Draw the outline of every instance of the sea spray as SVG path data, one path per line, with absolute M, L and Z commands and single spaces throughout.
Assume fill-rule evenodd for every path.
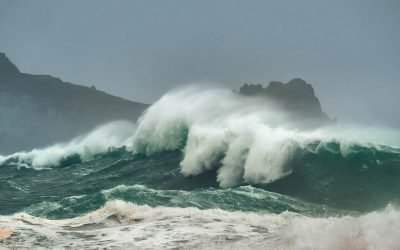
M 331 144 L 339 145 L 338 151 L 344 158 L 352 154 L 357 145 L 384 151 L 391 150 L 397 151 L 396 146 L 400 144 L 399 133 L 394 131 L 338 124 L 320 127 L 304 127 L 303 121 L 276 107 L 271 101 L 241 96 L 231 91 L 220 89 L 203 89 L 196 87 L 188 87 L 168 93 L 146 110 L 136 125 L 128 122 L 116 122 L 101 126 L 85 136 L 78 137 L 67 143 L 58 144 L 45 148 L 0 157 L 0 165 L 7 163 L 23 167 L 31 167 L 35 169 L 41 169 L 93 159 L 94 155 L 105 152 L 114 147 L 123 147 L 128 151 L 149 156 L 166 151 L 182 151 L 181 173 L 186 176 L 195 176 L 217 168 L 217 180 L 220 186 L 226 188 L 244 183 L 255 184 L 267 184 L 280 179 L 293 171 L 292 161 L 307 151 L 317 153 L 319 149 L 330 148 Z M 389 147 L 384 145 L 396 145 Z
M 374 212 L 359 216 L 324 217 L 316 218 L 289 212 L 277 214 L 231 211 L 226 211 L 219 209 L 211 209 L 201 210 L 197 208 L 156 207 L 142 206 L 119 200 L 115 200 L 106 203 L 103 207 L 84 215 L 68 219 L 58 220 L 52 220 L 35 217 L 25 213 L 20 213 L 10 216 L 0 216 L 0 223 L 18 233 L 14 236 L 1 242 L 3 246 L 13 248 L 26 248 L 33 244 L 40 248 L 96 248 L 100 247 L 117 248 L 170 248 L 175 247 L 202 249 L 218 248 L 227 249 L 355 249 L 397 249 L 400 233 L 400 212 L 390 205 L 384 210 Z
M 270 102 L 241 96 L 226 90 L 206 90 L 187 88 L 170 92 L 149 108 L 137 123 L 117 122 L 101 126 L 90 133 L 67 142 L 40 149 L 0 157 L 0 227 L 10 229 L 12 234 L 0 243 L 4 248 L 26 248 L 33 245 L 40 248 L 153 248 L 246 249 L 322 249 L 395 249 L 398 244 L 399 232 L 400 154 L 398 132 L 389 130 L 339 124 L 306 128 L 302 121 L 278 109 Z
M 233 92 L 219 89 L 207 90 L 192 87 L 188 87 L 165 95 L 148 109 L 140 119 L 137 129 L 133 138 L 133 151 L 148 155 L 164 151 L 181 150 L 185 153 L 181 162 L 181 172 L 186 176 L 197 175 L 218 167 L 217 179 L 221 187 L 229 187 L 237 185 L 243 182 L 250 183 L 270 183 L 287 175 L 292 171 L 290 163 L 297 153 L 316 149 L 309 145 L 319 144 L 318 148 L 324 147 L 331 142 L 337 142 L 340 146 L 340 153 L 345 157 L 351 153 L 352 145 L 366 145 L 370 147 L 379 147 L 379 143 L 384 143 L 400 145 L 399 133 L 395 131 L 388 131 L 384 133 L 378 129 L 349 126 L 333 125 L 321 127 L 304 127 L 304 121 L 298 117 L 293 117 L 288 113 L 276 107 L 273 102 L 252 98 L 243 97 Z
M 135 130 L 135 126 L 133 123 L 125 121 L 117 121 L 98 127 L 86 135 L 81 136 L 74 139 L 69 142 L 56 144 L 51 146 L 26 152 L 19 152 L 6 156 L 0 156 L 0 166 L 8 161 L 13 163 L 21 167 L 31 167 L 38 170 L 51 167 L 58 166 L 63 160 L 67 160 L 75 156 L 84 162 L 91 158 L 96 154 L 104 152 L 113 147 L 119 147 L 130 144 L 131 138 Z

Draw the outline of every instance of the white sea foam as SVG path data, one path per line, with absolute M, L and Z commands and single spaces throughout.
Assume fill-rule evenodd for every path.
M 11 159 L 15 159 L 18 161 L 15 164 L 21 167 L 32 167 L 36 169 L 41 169 L 56 166 L 66 157 L 76 154 L 79 154 L 83 161 L 89 159 L 95 154 L 107 151 L 111 147 L 120 147 L 129 144 L 134 133 L 135 127 L 133 123 L 125 121 L 117 121 L 102 126 L 96 129 L 92 132 L 86 135 L 78 137 L 66 143 L 55 144 L 55 145 L 40 149 L 35 149 L 28 152 L 19 152 L 6 156 L 0 156 L 0 165 Z
M 221 187 L 231 187 L 243 182 L 250 183 L 267 183 L 272 182 L 290 173 L 291 169 L 287 165 L 298 150 L 311 150 L 309 144 L 317 142 L 321 145 L 315 149 L 324 148 L 327 142 L 337 141 L 340 145 L 340 153 L 345 157 L 352 152 L 352 144 L 362 144 L 369 147 L 376 147 L 380 144 L 389 145 L 399 145 L 400 137 L 397 131 L 350 126 L 334 125 L 304 130 L 303 121 L 295 120 L 283 111 L 276 108 L 273 103 L 251 98 L 243 97 L 229 90 L 213 89 L 200 89 L 193 86 L 168 93 L 148 109 L 140 119 L 135 130 L 135 125 L 125 122 L 112 123 L 99 128 L 88 135 L 77 138 L 68 143 L 59 144 L 43 149 L 36 149 L 30 152 L 22 152 L 0 158 L 0 165 L 11 158 L 16 158 L 19 166 L 33 167 L 37 169 L 58 165 L 62 159 L 73 154 L 79 154 L 83 160 L 89 159 L 94 154 L 105 151 L 110 147 L 126 146 L 128 150 L 148 155 L 169 150 L 183 150 L 184 155 L 181 164 L 181 172 L 186 176 L 197 175 L 215 167 L 219 166 L 217 179 Z
M 370 143 L 397 144 L 400 140 L 399 134 L 394 131 L 364 128 L 338 125 L 311 129 L 304 129 L 304 120 L 295 120 L 283 111 L 276 108 L 273 103 L 250 98 L 241 97 L 233 92 L 225 90 L 203 90 L 196 88 L 187 88 L 182 90 L 169 93 L 149 108 L 141 118 L 134 136 L 133 150 L 140 153 L 151 154 L 167 150 L 183 149 L 184 155 L 181 165 L 182 173 L 187 176 L 199 174 L 221 164 L 218 173 L 217 179 L 222 187 L 230 187 L 242 182 L 253 183 L 268 183 L 280 178 L 292 170 L 285 165 L 292 159 L 297 150 L 308 150 L 309 143 L 318 142 L 322 148 L 328 142 L 336 141 L 340 143 L 340 153 L 345 156 L 351 153 L 351 144 L 364 144 L 370 147 L 375 145 Z
M 105 248 L 122 249 L 130 248 L 141 249 L 208 249 L 212 248 L 225 249 L 397 249 L 400 236 L 400 212 L 390 206 L 383 210 L 356 217 L 346 216 L 342 217 L 312 218 L 289 212 L 278 214 L 231 212 L 218 209 L 206 210 L 200 210 L 196 208 L 181 208 L 140 206 L 123 201 L 115 200 L 107 203 L 103 208 L 75 218 L 60 220 L 51 220 L 35 217 L 22 213 L 9 216 L 0 216 L 0 225 L 14 231 L 14 235 L 0 243 L 4 246 L 11 248 L 25 248 L 33 245 L 45 248 L 78 248 L 95 249 L 99 247 Z

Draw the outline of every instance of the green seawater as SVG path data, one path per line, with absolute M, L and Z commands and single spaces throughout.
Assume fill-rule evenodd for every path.
M 35 170 L 26 165 L 18 164 L 16 159 L 9 160 L 0 166 L 0 215 L 8 215 L 23 211 L 35 216 L 56 219 L 75 217 L 100 208 L 108 201 L 117 199 L 132 202 L 140 205 L 176 207 L 197 207 L 203 209 L 218 208 L 231 211 L 260 211 L 274 213 L 290 211 L 310 216 L 324 216 L 365 213 L 386 207 L 389 204 L 397 204 L 400 200 L 400 150 L 388 147 L 352 146 L 348 155 L 344 156 L 339 152 L 340 144 L 333 142 L 320 148 L 315 143 L 312 150 L 299 151 L 288 164 L 290 174 L 272 183 L 258 184 L 245 183 L 228 189 L 221 189 L 216 181 L 217 166 L 211 170 L 196 176 L 185 177 L 180 172 L 181 151 L 164 152 L 148 156 L 133 153 L 121 148 L 113 148 L 106 152 L 94 156 L 88 161 L 82 161 L 80 155 L 70 155 L 65 157 L 59 166 L 41 170 Z

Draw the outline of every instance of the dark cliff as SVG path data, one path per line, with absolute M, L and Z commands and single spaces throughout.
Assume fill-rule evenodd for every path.
M 148 106 L 142 103 L 134 102 L 99 91 L 94 88 L 87 87 L 69 83 L 48 75 L 34 75 L 21 73 L 15 65 L 4 54 L 0 52 L 0 154 L 21 150 L 25 150 L 66 140 L 86 132 L 101 124 L 115 120 L 128 120 L 135 121 Z
M 255 85 L 251 84 L 246 84 L 239 89 L 239 94 L 246 96 L 252 96 L 264 98 L 272 101 L 273 103 L 287 112 L 294 118 L 302 121 L 306 120 L 310 121 L 310 124 L 316 125 L 320 125 L 334 122 L 334 120 L 330 119 L 326 113 L 322 111 L 320 102 L 315 95 L 312 85 L 299 78 L 297 78 L 285 83 L 274 81 L 270 82 L 268 86 L 264 87 L 260 84 Z

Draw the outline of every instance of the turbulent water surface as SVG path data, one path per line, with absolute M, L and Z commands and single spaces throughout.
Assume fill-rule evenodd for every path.
M 400 154 L 398 133 L 393 131 L 334 125 L 328 127 L 308 128 L 264 103 L 240 97 L 228 91 L 219 90 L 205 91 L 188 89 L 169 93 L 148 109 L 137 123 L 116 122 L 100 127 L 91 133 L 68 142 L 28 152 L 20 152 L 7 156 L 0 156 L 0 228 L 12 231 L 12 235 L 0 241 L 0 248 L 83 248 L 190 249 L 397 249 L 400 245 L 400 211 L 398 207 L 400 199 Z

